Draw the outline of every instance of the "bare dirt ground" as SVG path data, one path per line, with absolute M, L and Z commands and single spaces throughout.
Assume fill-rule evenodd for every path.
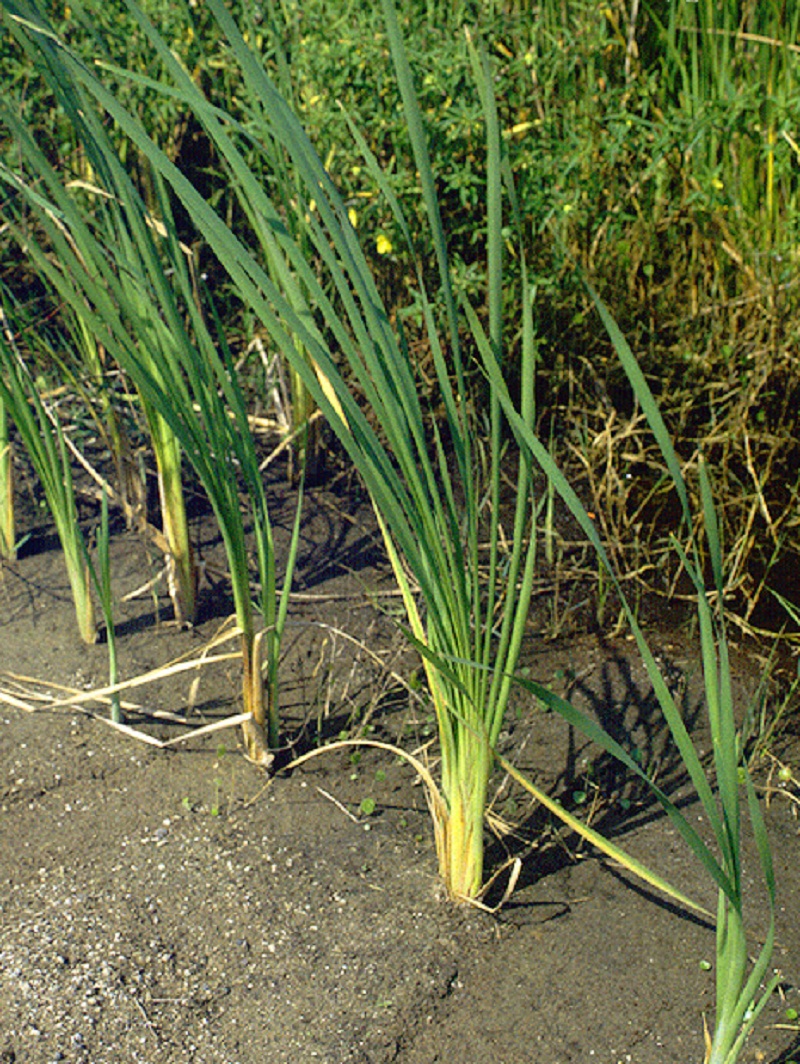
M 29 712 L 6 699 L 0 707 L 0 1062 L 20 1064 L 179 1064 L 435 1064 L 701 1064 L 704 1020 L 713 1022 L 714 946 L 712 926 L 656 897 L 553 823 L 500 775 L 494 780 L 487 863 L 491 873 L 516 851 L 524 854 L 523 873 L 509 902 L 495 915 L 447 903 L 439 888 L 424 794 L 407 763 L 374 749 L 328 753 L 270 781 L 244 760 L 235 728 L 160 751 L 116 732 L 84 712 L 97 704 Z M 369 530 L 368 509 L 345 521 L 326 492 L 310 494 L 300 566 L 283 661 L 284 766 L 294 755 L 340 735 L 363 733 L 416 750 L 434 736 L 425 700 L 402 685 L 413 664 L 397 631 L 390 583 Z M 521 698 L 510 716 L 503 749 L 526 771 L 700 902 L 713 909 L 714 893 L 674 832 L 649 799 L 557 719 Z M 0 687 L 31 704 L 32 685 L 10 674 L 85 691 L 106 683 L 106 647 L 78 643 L 61 555 L 38 533 L 20 560 L 3 568 L 0 590 Z M 633 738 L 645 761 L 679 799 L 686 789 L 629 644 L 574 636 L 549 643 L 532 633 L 525 660 L 537 680 L 554 683 Z M 131 678 L 186 653 L 198 655 L 231 611 L 217 569 L 224 568 L 210 523 L 195 527 L 208 578 L 201 621 L 189 632 L 171 626 L 163 590 L 120 601 L 154 575 L 154 563 L 140 539 L 121 530 L 112 543 L 122 678 Z M 793 804 L 777 794 L 766 811 L 775 857 L 779 904 L 775 962 L 785 984 L 761 1019 L 742 1057 L 749 1064 L 786 1064 L 800 1054 L 798 1024 L 786 1018 L 786 1008 L 800 1009 L 800 844 Z M 196 727 L 238 712 L 237 662 L 228 660 L 129 691 L 129 724 L 163 739 L 187 732 L 188 726 L 147 715 L 167 709 Z M 670 677 L 702 745 L 703 715 L 693 648 L 678 630 L 655 638 Z M 767 926 L 757 867 L 748 852 L 754 953 Z M 737 661 L 738 696 L 745 705 L 757 681 L 746 661 Z M 278 505 L 277 540 L 284 543 L 292 514 Z M 688 796 L 684 811 L 703 825 Z

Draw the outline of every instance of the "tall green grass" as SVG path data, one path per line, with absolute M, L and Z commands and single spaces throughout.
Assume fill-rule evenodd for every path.
M 797 211 L 796 146 L 792 145 L 800 71 L 797 43 L 800 30 L 800 8 L 794 3 L 741 4 L 736 0 L 700 0 L 696 3 L 653 5 L 651 16 L 657 29 L 655 47 L 661 49 L 661 100 L 671 109 L 675 107 L 688 120 L 686 149 L 698 181 L 707 186 L 712 181 L 741 215 L 739 225 L 756 223 L 752 243 L 761 253 L 782 242 L 781 221 Z
M 501 727 L 528 612 L 536 553 L 533 519 L 536 505 L 525 460 L 512 473 L 497 402 L 490 403 L 488 441 L 483 451 L 476 446 L 476 418 L 467 382 L 469 367 L 462 346 L 462 330 L 471 323 L 458 315 L 420 118 L 412 109 L 411 137 L 425 161 L 421 169 L 445 312 L 446 348 L 419 273 L 419 298 L 435 368 L 437 401 L 446 411 L 441 427 L 420 400 L 419 378 L 404 334 L 393 329 L 345 206 L 292 112 L 278 94 L 221 3 L 211 6 L 240 68 L 255 111 L 246 132 L 208 103 L 137 7 L 130 6 L 173 82 L 150 86 L 189 107 L 214 144 L 256 237 L 266 267 L 241 243 L 111 93 L 47 31 L 37 39 L 62 84 L 84 86 L 152 164 L 157 179 L 168 182 L 228 272 L 242 300 L 250 307 L 318 402 L 369 488 L 403 597 L 412 635 L 422 649 L 441 736 L 443 801 L 434 805 L 434 820 L 442 877 L 454 897 L 476 897 L 483 888 L 483 817 L 492 751 Z M 473 319 L 475 342 L 490 345 L 495 358 L 502 359 L 502 224 L 500 206 L 500 142 L 491 94 L 485 96 L 491 126 L 490 277 L 486 325 Z M 239 150 L 240 143 L 253 152 L 253 128 L 266 141 L 265 158 L 284 151 L 293 169 L 295 217 L 289 225 L 281 212 L 292 197 L 272 199 Z M 523 331 L 523 406 L 533 421 L 534 348 L 532 322 L 527 309 Z M 393 50 L 409 105 L 414 95 L 392 7 L 385 7 Z M 412 245 L 401 209 L 362 140 L 367 163 L 387 194 L 399 225 Z M 516 488 L 510 513 L 501 513 L 501 475 L 511 476 Z M 461 663 L 458 684 L 435 664 L 441 660 Z M 81 114 L 86 135 L 99 139 L 98 124 Z M 473 58 L 481 84 L 488 84 L 488 72 L 475 51 Z M 208 425 L 225 426 L 224 412 L 208 410 Z M 37 21 L 29 10 L 17 10 L 17 26 Z M 507 523 L 511 554 L 503 556 L 501 526 Z M 310 246 L 326 281 L 321 282 L 306 252 Z M 351 382 L 370 407 L 369 418 L 351 388 Z M 154 398 L 161 382 L 151 381 Z
M 104 489 L 101 500 L 101 517 L 96 536 L 96 560 L 92 559 L 90 552 L 86 550 L 86 557 L 92 581 L 95 587 L 105 623 L 105 640 L 108 648 L 110 700 L 110 714 L 112 722 L 120 724 L 123 720 L 119 691 L 114 689 L 118 683 L 119 677 L 116 634 L 114 623 L 114 612 L 110 554 L 110 527 L 108 495 Z
M 94 644 L 97 637 L 90 574 L 83 535 L 79 520 L 73 484 L 71 458 L 67 447 L 61 422 L 53 404 L 40 394 L 39 384 L 22 356 L 17 340 L 20 331 L 25 331 L 27 320 L 16 304 L 4 292 L 0 317 L 0 400 L 15 425 L 44 493 L 62 548 L 75 607 L 78 631 L 86 644 Z
M 256 135 L 208 103 L 137 6 L 129 5 L 169 76 L 169 83 L 139 82 L 188 106 L 218 151 L 268 267 L 230 229 L 100 79 L 75 58 L 30 11 L 6 0 L 4 6 L 48 54 L 62 81 L 81 86 L 132 142 L 183 205 L 228 273 L 239 295 L 302 377 L 368 487 L 406 608 L 409 633 L 423 658 L 439 727 L 442 789 L 431 799 L 440 870 L 452 897 L 476 898 L 483 884 L 483 828 L 487 783 L 526 625 L 537 550 L 533 467 L 540 466 L 591 542 L 618 593 L 669 728 L 713 834 L 713 845 L 702 839 L 660 791 L 659 799 L 718 890 L 717 949 L 717 1019 L 705 1056 L 709 1064 L 732 1064 L 777 979 L 767 975 L 773 944 L 774 883 L 767 835 L 736 732 L 723 601 L 722 552 L 708 475 L 702 462 L 699 477 L 702 517 L 714 581 L 709 595 L 697 533 L 674 546 L 694 587 L 714 758 L 714 779 L 709 779 L 590 516 L 536 434 L 534 406 L 535 342 L 524 258 L 520 258 L 524 295 L 519 321 L 504 322 L 503 256 L 507 237 L 503 215 L 503 185 L 516 224 L 514 184 L 501 148 L 490 63 L 477 46 L 469 50 L 487 125 L 487 294 L 484 308 L 457 301 L 421 115 L 393 4 L 381 2 L 429 224 L 429 240 L 438 273 L 440 319 L 419 272 L 417 295 L 435 374 L 434 402 L 443 412 L 437 421 L 420 399 L 419 375 L 404 334 L 387 312 L 342 200 L 296 118 L 281 97 L 219 0 L 208 0 L 253 99 L 261 102 Z M 680 464 L 645 378 L 614 321 L 597 299 L 600 314 L 660 450 L 680 504 L 685 530 L 698 528 Z M 273 197 L 251 171 L 240 147 L 250 150 L 266 137 L 287 153 L 298 192 L 295 209 L 317 260 L 312 266 Z M 749 812 L 770 907 L 770 931 L 753 967 L 749 966 L 744 920 L 741 825 L 743 804 Z M 526 680 L 525 685 L 640 776 L 642 770 L 606 733 L 547 690 Z M 367 166 L 388 200 L 399 231 L 413 244 L 402 210 L 358 130 L 352 129 Z M 482 447 L 468 382 L 478 365 L 489 393 Z M 520 396 L 512 400 L 503 363 L 510 333 L 520 344 Z M 502 508 L 502 477 L 513 485 L 511 506 Z M 519 457 L 510 471 L 509 430 L 518 441 Z M 509 552 L 501 550 L 501 525 L 508 528 Z M 107 66 L 108 76 L 125 80 L 126 72 Z
M 306 194 L 295 206 L 326 279 L 323 285 L 262 183 L 255 178 L 236 145 L 244 132 L 207 102 L 138 9 L 131 5 L 175 87 L 152 84 L 153 91 L 169 92 L 194 111 L 229 170 L 231 185 L 251 222 L 268 265 L 265 270 L 104 86 L 46 32 L 39 39 L 64 83 L 83 84 L 172 187 L 224 265 L 244 302 L 252 309 L 317 400 L 370 491 L 406 609 L 410 636 L 422 653 L 438 724 L 441 753 L 441 793 L 431 801 L 441 876 L 453 898 L 475 898 L 483 890 L 483 820 L 492 754 L 505 714 L 528 613 L 537 549 L 534 520 L 538 507 L 525 454 L 512 469 L 498 396 L 491 390 L 486 441 L 479 447 L 479 425 L 467 381 L 475 363 L 465 354 L 464 335 L 484 359 L 499 367 L 504 360 L 502 152 L 488 60 L 474 47 L 469 52 L 488 121 L 488 285 L 485 315 L 457 305 L 426 140 L 394 9 L 387 1 L 384 12 L 420 175 L 444 309 L 441 331 L 419 270 L 418 295 L 436 375 L 435 403 L 445 410 L 440 424 L 420 400 L 420 380 L 403 331 L 393 330 L 346 209 L 294 115 L 277 92 L 223 7 L 212 0 L 212 7 L 260 110 L 260 132 L 285 151 Z M 521 332 L 521 410 L 532 432 L 534 418 L 535 345 L 529 298 L 525 298 Z M 389 201 L 398 225 L 412 245 L 402 210 L 358 131 L 353 130 L 367 164 Z M 515 485 L 509 511 L 501 509 L 501 478 Z M 365 397 L 369 417 L 357 397 Z
M 138 218 L 139 229 L 130 228 L 119 207 L 119 195 L 130 178 L 112 175 L 107 190 L 81 181 L 72 183 L 57 172 L 12 108 L 0 106 L 0 120 L 9 130 L 21 152 L 25 165 L 14 172 L 0 165 L 0 178 L 11 192 L 4 209 L 8 228 L 20 246 L 26 247 L 45 288 L 66 304 L 67 329 L 73 340 L 72 362 L 82 363 L 72 372 L 88 381 L 103 375 L 98 346 L 108 346 L 97 321 L 104 321 L 112 354 L 134 350 L 150 376 L 158 376 L 165 348 L 174 343 L 172 330 L 155 327 L 161 307 L 168 306 L 172 290 L 158 271 L 155 234 L 148 233 L 148 216 Z M 156 464 L 170 593 L 178 622 L 191 623 L 195 620 L 196 575 L 182 484 L 180 444 L 168 420 L 140 391 L 140 402 L 150 437 Z M 113 297 L 104 291 L 94 308 L 91 295 L 81 288 L 79 278 L 91 270 L 92 257 L 99 262 L 105 258 L 104 248 L 113 249 L 127 283 L 118 283 Z M 37 243 L 29 222 L 29 214 L 39 218 L 61 252 L 56 262 L 49 260 L 47 246 Z M 76 103 L 56 80 L 55 91 L 68 115 L 73 108 L 76 132 L 79 138 L 83 120 L 75 111 Z M 46 185 L 63 187 L 62 206 L 52 209 L 40 192 Z M 103 427 L 113 442 L 121 444 L 113 410 L 107 401 Z M 91 151 L 94 142 L 88 142 L 85 151 L 93 171 L 106 172 L 101 158 Z M 124 456 L 119 449 L 113 454 L 119 473 Z M 76 271 L 71 275 L 63 269 L 66 261 L 76 262 Z M 87 222 L 71 227 L 71 218 L 79 218 L 82 209 Z M 57 367 L 64 361 L 54 349 L 51 360 Z M 172 298 L 173 323 L 179 319 L 178 308 Z M 112 183 L 118 177 L 123 183 L 122 190 Z M 101 401 L 106 393 L 100 384 Z M 119 493 L 126 495 L 124 482 Z
M 0 173 L 37 220 L 38 232 L 33 235 L 16 223 L 15 233 L 36 268 L 62 301 L 86 321 L 88 329 L 134 383 L 150 421 L 171 443 L 175 476 L 168 481 L 177 491 L 180 451 L 190 461 L 215 511 L 227 553 L 237 620 L 242 636 L 244 710 L 252 715 L 243 730 L 250 757 L 266 767 L 278 742 L 279 719 L 277 666 L 299 530 L 299 507 L 281 595 L 277 591 L 275 561 L 267 502 L 245 400 L 226 341 L 214 319 L 209 326 L 204 307 L 209 301 L 201 290 L 185 246 L 180 243 L 163 183 L 155 173 L 150 187 L 158 205 L 158 215 L 152 214 L 132 182 L 105 127 L 78 84 L 59 65 L 57 51 L 44 53 L 42 72 L 73 121 L 97 177 L 90 191 L 100 203 L 100 220 L 87 211 L 79 195 L 85 190 L 68 187 L 9 108 L 0 114 L 15 137 L 31 178 L 3 167 Z M 240 489 L 252 508 L 258 580 L 258 611 L 262 619 L 262 630 L 257 629 L 250 585 L 249 553 Z M 107 226 L 101 212 L 111 211 L 111 225 Z M 110 231 L 118 237 L 111 243 L 106 237 Z
M 700 514 L 692 512 L 690 492 L 658 406 L 627 341 L 597 295 L 592 296 L 638 402 L 657 443 L 680 506 L 687 540 L 672 539 L 674 548 L 694 588 L 707 711 L 712 741 L 713 773 L 708 775 L 647 641 L 634 608 L 630 604 L 592 519 L 548 452 L 516 410 L 507 390 L 490 361 L 486 365 L 519 444 L 541 467 L 595 549 L 616 590 L 665 719 L 711 830 L 713 843 L 701 839 L 688 823 L 665 805 L 687 845 L 707 871 L 718 892 L 716 935 L 716 1022 L 706 1047 L 705 1064 L 735 1064 L 750 1030 L 779 982 L 780 973 L 769 973 L 775 934 L 775 882 L 770 846 L 757 796 L 743 754 L 743 738 L 737 727 L 725 617 L 723 555 L 709 471 L 701 453 L 698 457 Z M 742 820 L 745 808 L 750 818 L 770 918 L 764 943 L 751 965 L 745 925 L 745 880 L 743 872 Z M 607 737 L 594 733 L 593 737 L 643 779 L 641 770 L 624 751 L 610 749 Z M 555 709 L 561 701 L 543 687 L 520 681 Z M 580 716 L 562 703 L 559 710 L 586 731 Z M 710 566 L 712 582 L 709 588 L 704 578 L 706 558 Z M 699 524 L 705 530 L 706 552 L 701 551 Z M 512 774 L 526 786 L 519 773 L 511 768 Z
M 65 334 L 63 345 L 51 345 L 44 371 L 55 376 L 74 393 L 80 403 L 91 415 L 100 437 L 112 459 L 114 467 L 116 501 L 122 507 L 129 527 L 148 528 L 166 558 L 170 555 L 169 538 L 157 533 L 147 522 L 146 486 L 143 480 L 143 470 L 132 449 L 124 417 L 125 405 L 119 393 L 132 386 L 117 367 L 109 360 L 93 332 L 83 306 L 77 309 L 62 301 L 58 307 L 58 321 Z M 192 586 L 189 582 L 185 596 L 172 598 L 177 618 L 191 619 L 194 608 Z M 182 495 L 175 504 L 183 508 Z M 191 568 L 187 566 L 183 571 L 190 576 Z

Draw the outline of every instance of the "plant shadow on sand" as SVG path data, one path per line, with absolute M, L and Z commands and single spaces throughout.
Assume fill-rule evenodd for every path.
M 77 709 L 28 713 L 5 702 L 0 711 L 0 1060 L 7 1062 L 166 1062 L 380 1064 L 567 1064 L 586 1061 L 679 1064 L 703 1059 L 703 1017 L 713 1020 L 714 938 L 710 924 L 659 899 L 554 824 L 496 774 L 487 867 L 491 874 L 517 853 L 526 855 L 515 892 L 497 915 L 450 905 L 441 898 L 424 792 L 407 765 L 377 750 L 328 753 L 269 782 L 242 758 L 233 728 L 160 752 L 121 736 Z M 282 664 L 286 757 L 350 730 L 414 748 L 429 741 L 430 723 L 423 697 L 402 687 L 413 665 L 386 610 L 392 581 L 375 561 L 370 521 L 337 520 L 334 508 L 312 491 Z M 699 902 L 714 907 L 708 883 L 657 806 L 603 755 L 520 692 L 502 738 L 503 755 Z M 558 675 L 561 690 L 600 718 L 696 821 L 698 813 L 658 718 L 644 672 L 626 644 L 586 637 L 553 643 L 532 639 L 525 662 L 542 683 Z M 9 672 L 81 689 L 104 684 L 105 649 L 78 643 L 60 555 L 48 549 L 29 553 L 2 572 L 2 688 L 12 689 Z M 121 603 L 149 575 L 147 554 L 137 537 L 120 533 L 112 543 L 122 677 L 131 677 L 186 652 L 200 653 L 227 613 L 224 583 L 208 591 L 204 620 L 189 632 L 172 627 L 163 590 Z M 800 1043 L 785 1010 L 799 1007 L 800 922 L 793 901 L 800 889 L 797 828 L 790 803 L 776 797 L 766 812 L 775 854 L 779 901 L 776 964 L 784 973 L 783 991 L 766 1010 L 741 1059 L 749 1064 L 789 1064 Z M 700 682 L 690 643 L 668 631 L 661 639 L 664 665 L 701 750 L 705 741 Z M 191 702 L 190 723 L 200 725 L 238 711 L 236 663 L 205 668 Z M 132 694 L 146 708 L 185 712 L 193 677 L 181 675 Z M 204 522 L 195 531 L 210 571 L 219 560 L 218 547 Z M 737 664 L 738 700 L 745 706 L 756 681 L 744 660 Z M 750 918 L 755 947 L 767 921 L 757 902 Z M 165 739 L 181 729 L 170 721 L 149 721 L 148 729 Z M 497 900 L 505 885 L 504 873 L 486 901 Z

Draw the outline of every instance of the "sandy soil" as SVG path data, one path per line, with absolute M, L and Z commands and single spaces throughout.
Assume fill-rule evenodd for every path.
M 699 1064 L 703 1055 L 703 1018 L 713 1021 L 714 977 L 700 962 L 713 961 L 714 937 L 710 925 L 660 900 L 560 829 L 499 775 L 494 781 L 488 871 L 522 851 L 525 865 L 514 895 L 497 915 L 449 904 L 440 894 L 424 794 L 406 763 L 378 750 L 330 753 L 269 781 L 244 760 L 235 728 L 196 738 L 170 750 L 156 750 L 83 713 L 97 704 L 29 712 L 4 701 L 0 714 L 0 1062 L 272 1064 L 571 1064 Z M 291 756 L 339 735 L 361 732 L 414 749 L 433 736 L 428 707 L 399 683 L 412 663 L 397 632 L 391 586 L 370 532 L 367 509 L 345 521 L 326 492 L 309 496 L 300 569 L 283 664 L 284 765 Z M 708 907 L 714 894 L 674 832 L 641 792 L 555 718 L 520 698 L 503 739 L 504 748 L 525 771 L 568 803 L 585 794 L 595 823 Z M 0 587 L 0 687 L 32 703 L 30 682 L 16 688 L 9 673 L 87 691 L 106 682 L 106 648 L 77 642 L 62 559 L 46 536 L 36 534 L 19 561 L 3 569 Z M 686 793 L 681 773 L 659 726 L 646 682 L 627 645 L 574 637 L 550 644 L 532 635 L 525 659 L 538 680 L 551 681 L 627 733 L 678 798 Z M 778 795 L 767 810 L 778 876 L 779 916 L 775 965 L 784 972 L 784 992 L 767 1009 L 741 1058 L 750 1064 L 786 1064 L 800 1053 L 797 1021 L 786 1020 L 786 1008 L 800 1009 L 800 842 L 792 804 Z M 162 739 L 238 712 L 236 661 L 226 661 L 130 691 L 129 723 Z M 186 653 L 199 654 L 230 611 L 222 583 L 206 586 L 202 620 L 191 632 L 171 627 L 163 588 L 118 605 L 121 675 L 130 678 Z M 703 744 L 703 716 L 692 649 L 678 632 L 659 637 L 662 659 Z M 144 584 L 158 567 L 140 539 L 121 530 L 112 546 L 118 598 Z M 195 534 L 212 583 L 222 563 L 210 524 L 199 519 Z M 766 928 L 766 908 L 756 888 L 752 908 L 753 948 Z M 742 705 L 756 682 L 745 661 L 737 662 Z M 292 514 L 278 505 L 278 542 L 284 541 Z M 184 725 L 148 715 L 164 709 L 189 720 Z M 750 883 L 759 881 L 749 853 Z M 687 815 L 700 819 L 686 796 Z

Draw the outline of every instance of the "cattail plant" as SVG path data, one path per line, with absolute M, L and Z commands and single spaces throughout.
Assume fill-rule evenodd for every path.
M 588 512 L 524 417 L 520 416 L 492 360 L 485 361 L 487 373 L 494 377 L 496 392 L 521 447 L 540 466 L 592 544 L 617 593 L 670 732 L 713 835 L 713 845 L 702 839 L 627 753 L 546 688 L 523 679 L 518 681 L 609 751 L 655 791 L 693 855 L 702 863 L 718 893 L 716 933 L 716 1017 L 713 1032 L 707 1033 L 704 1064 L 736 1064 L 748 1034 L 779 981 L 779 973 L 769 973 L 775 933 L 775 885 L 770 846 L 757 796 L 744 758 L 742 735 L 737 729 L 725 619 L 723 557 L 711 483 L 702 455 L 698 456 L 699 491 L 706 544 L 704 557 L 684 475 L 655 399 L 628 344 L 609 312 L 592 290 L 592 295 L 638 403 L 654 435 L 680 505 L 686 540 L 671 536 L 683 567 L 694 586 L 707 711 L 712 741 L 713 773 L 708 775 L 616 572 Z M 755 840 L 769 915 L 766 937 L 754 963 L 750 961 L 744 917 L 745 881 L 743 874 L 742 819 L 746 808 Z M 530 789 L 530 783 L 504 761 L 514 778 Z M 706 586 L 704 560 L 711 567 L 712 587 Z
M 441 749 L 441 784 L 431 802 L 441 876 L 453 898 L 476 898 L 483 890 L 483 823 L 492 752 L 502 725 L 527 620 L 537 549 L 534 518 L 539 508 L 524 450 L 512 474 L 501 403 L 490 394 L 488 441 L 481 448 L 468 377 L 477 365 L 464 353 L 463 334 L 471 334 L 471 346 L 504 374 L 502 173 L 504 164 L 488 61 L 475 46 L 470 51 L 487 118 L 488 284 L 485 313 L 456 303 L 421 118 L 393 7 L 386 1 L 384 9 L 430 223 L 445 316 L 441 330 L 419 269 L 418 295 L 436 374 L 437 401 L 444 410 L 444 423 L 437 421 L 420 398 L 419 376 L 403 331 L 392 326 L 344 205 L 293 113 L 278 93 L 221 3 L 210 5 L 242 70 L 244 82 L 258 108 L 245 142 L 252 153 L 254 131 L 291 161 L 297 210 L 306 233 L 302 244 L 239 151 L 240 130 L 207 102 L 137 6 L 130 4 L 173 84 L 153 88 L 176 94 L 201 122 L 229 171 L 229 181 L 254 229 L 266 269 L 222 221 L 108 89 L 46 31 L 35 35 L 64 84 L 73 79 L 91 94 L 180 199 L 236 285 L 239 296 L 259 320 L 315 398 L 368 487 L 406 609 L 410 637 L 422 655 L 438 723 Z M 535 340 L 528 293 L 524 299 L 520 348 L 523 416 L 531 430 L 534 419 Z M 410 247 L 415 247 L 400 207 L 359 133 L 353 130 L 368 165 L 383 190 Z M 510 474 L 516 489 L 507 515 L 501 509 L 501 478 Z M 164 384 L 144 377 L 139 384 L 155 398 Z M 325 272 L 321 281 L 307 259 L 310 245 Z M 224 424 L 211 409 L 203 424 Z M 169 394 L 176 409 L 177 382 Z
M 518 489 L 509 517 L 510 555 L 502 557 L 500 500 L 501 467 L 508 468 L 499 406 L 492 404 L 490 442 L 484 454 L 475 445 L 476 425 L 469 395 L 467 359 L 462 349 L 461 328 L 446 257 L 445 237 L 436 209 L 430 163 L 421 166 L 447 313 L 444 344 L 420 275 L 420 295 L 447 427 L 440 429 L 420 398 L 419 378 L 403 332 L 393 329 L 343 203 L 291 111 L 275 89 L 222 6 L 212 7 L 236 56 L 253 99 L 260 101 L 259 134 L 276 142 L 288 156 L 305 193 L 296 206 L 305 222 L 305 236 L 325 269 L 322 283 L 265 189 L 250 173 L 227 127 L 202 101 L 153 36 L 159 55 L 217 147 L 269 261 L 265 272 L 163 157 L 152 161 L 177 192 L 234 280 L 239 291 L 315 397 L 369 489 L 406 608 L 410 632 L 421 651 L 438 720 L 442 754 L 441 790 L 444 800 L 432 808 L 441 874 L 452 897 L 477 897 L 483 889 L 483 821 L 492 747 L 501 728 L 526 620 L 536 556 L 533 516 L 536 504 L 524 460 L 516 473 Z M 499 206 L 500 144 L 492 115 L 489 330 L 486 339 L 499 359 L 502 340 L 502 222 Z M 533 419 L 533 331 L 528 318 L 523 345 L 526 415 Z M 375 430 L 344 376 L 341 359 L 379 425 Z M 460 673 L 456 684 L 436 663 L 444 659 Z M 403 228 L 406 224 L 380 173 L 375 169 Z M 398 62 L 402 51 L 395 21 L 391 40 Z M 496 671 L 473 669 L 471 662 L 498 662 Z M 412 128 L 422 151 L 421 123 L 417 112 Z M 410 71 L 402 66 L 410 107 Z M 121 120 L 128 135 L 137 135 Z
M 771 958 L 773 929 L 750 972 L 744 930 L 739 779 L 743 780 L 772 914 L 774 887 L 768 843 L 757 801 L 741 758 L 735 726 L 722 602 L 721 555 L 707 474 L 701 470 L 701 495 L 716 598 L 708 597 L 696 538 L 675 546 L 695 586 L 718 793 L 717 797 L 591 519 L 535 432 L 533 393 L 536 345 L 524 268 L 520 331 L 520 397 L 512 401 L 506 379 L 504 348 L 509 339 L 503 318 L 503 182 L 513 211 L 515 193 L 499 138 L 489 64 L 478 48 L 470 49 L 487 124 L 487 296 L 485 309 L 456 303 L 422 122 L 392 0 L 381 2 L 430 225 L 425 241 L 435 254 L 445 320 L 440 324 L 419 272 L 418 294 L 443 417 L 435 420 L 420 398 L 419 377 L 405 336 L 383 304 L 343 203 L 296 117 L 277 91 L 220 0 L 208 0 L 253 99 L 261 102 L 257 138 L 271 138 L 286 154 L 303 191 L 296 204 L 327 284 L 319 280 L 275 202 L 244 160 L 240 140 L 253 150 L 254 128 L 245 132 L 209 104 L 133 0 L 128 3 L 169 79 L 152 90 L 173 95 L 192 111 L 215 147 L 268 261 L 267 269 L 215 212 L 104 83 L 55 40 L 46 25 L 11 0 L 2 0 L 19 28 L 24 22 L 63 80 L 80 86 L 109 115 L 185 207 L 246 303 L 312 393 L 370 491 L 390 561 L 402 593 L 410 636 L 423 658 L 439 730 L 442 782 L 431 801 L 440 871 L 451 897 L 476 898 L 483 888 L 483 823 L 488 779 L 527 620 L 536 555 L 534 467 L 539 465 L 593 544 L 619 594 L 668 725 L 714 834 L 718 857 L 660 791 L 657 795 L 719 891 L 717 1020 L 705 1054 L 708 1064 L 733 1064 L 776 979 L 757 997 Z M 614 322 L 601 305 L 600 312 L 658 443 L 681 504 L 686 529 L 693 528 L 688 492 L 668 434 L 643 375 Z M 641 768 L 598 727 L 546 690 L 526 681 L 533 691 L 641 776 Z M 479 449 L 469 376 L 477 366 L 487 383 L 489 433 Z M 411 248 L 415 246 L 399 205 L 361 137 L 353 133 Z M 508 431 L 520 448 L 510 480 L 516 486 L 508 515 L 501 509 L 501 475 L 509 476 Z
M 75 607 L 78 630 L 83 641 L 89 644 L 95 643 L 97 636 L 89 570 L 87 563 L 83 536 L 78 517 L 70 457 L 61 423 L 53 404 L 40 394 L 38 385 L 26 363 L 16 340 L 16 322 L 20 320 L 10 299 L 4 297 L 0 320 L 0 398 L 16 428 L 40 483 L 62 547 Z
M 150 360 L 150 373 L 157 375 L 161 353 L 159 346 L 169 342 L 169 336 L 152 328 L 169 285 L 153 265 L 153 241 L 137 241 L 135 228 L 130 229 L 106 162 L 94 139 L 86 134 L 86 120 L 68 86 L 55 77 L 49 85 L 67 118 L 71 119 L 85 172 L 101 179 L 109 177 L 107 189 L 84 179 L 63 181 L 73 190 L 71 213 L 74 217 L 83 196 L 94 198 L 93 222 L 96 227 L 92 235 L 99 248 L 113 249 L 130 283 L 118 285 L 114 300 L 106 299 L 94 309 L 75 285 L 49 261 L 46 249 L 31 241 L 29 247 L 43 280 L 66 304 L 66 325 L 73 338 L 74 357 L 84 357 L 83 374 L 88 381 L 102 376 L 102 337 L 96 328 L 95 314 L 116 315 L 115 332 L 128 328 L 127 347 L 136 346 L 140 359 Z M 141 396 L 142 411 L 148 428 L 156 465 L 164 536 L 169 590 L 178 623 L 192 623 L 195 617 L 196 575 L 182 486 L 180 445 L 166 420 Z M 2 117 L 20 149 L 32 181 L 29 191 L 40 182 L 44 166 L 54 174 L 50 161 L 16 114 L 6 106 Z M 101 387 L 101 402 L 104 407 L 104 427 L 113 443 L 112 454 L 118 466 L 125 457 L 114 414 Z M 9 228 L 24 247 L 30 236 L 25 212 L 14 212 L 14 198 L 7 206 Z M 81 237 L 90 231 L 86 225 L 71 233 L 68 225 L 60 230 L 60 242 L 70 244 L 73 258 L 82 259 Z M 4 174 L 12 189 L 19 189 L 23 174 Z M 50 231 L 60 226 L 58 211 L 47 222 Z M 34 209 L 34 216 L 47 209 L 40 202 Z M 123 481 L 119 489 L 124 497 L 127 488 Z M 92 267 L 84 262 L 83 272 Z M 132 183 L 126 173 L 124 182 Z
M 133 388 L 107 356 L 92 330 L 86 307 L 60 302 L 53 311 L 65 336 L 64 344 L 49 347 L 47 359 L 64 386 L 74 393 L 77 401 L 89 412 L 103 444 L 110 455 L 114 468 L 114 501 L 122 508 L 129 528 L 149 529 L 165 555 L 169 555 L 169 543 L 147 521 L 146 488 L 143 479 L 143 468 L 134 455 L 123 415 L 120 393 L 126 388 Z M 179 602 L 175 607 L 179 616 L 183 609 Z
M 270 765 L 278 738 L 278 657 L 299 533 L 299 504 L 281 597 L 277 593 L 272 533 L 256 447 L 248 421 L 246 404 L 224 336 L 209 328 L 191 263 L 177 236 L 169 203 L 159 175 L 154 173 L 152 186 L 159 209 L 158 219 L 148 211 L 121 162 L 108 133 L 66 68 L 57 67 L 57 50 L 52 82 L 94 162 L 97 184 L 92 191 L 103 209 L 111 210 L 117 239 L 110 245 L 104 236 L 109 230 L 89 215 L 10 110 L 1 112 L 36 180 L 36 189 L 20 173 L 0 172 L 33 211 L 47 244 L 42 246 L 18 225 L 14 228 L 30 259 L 60 298 L 84 316 L 97 340 L 134 383 L 151 422 L 169 441 L 171 484 L 178 488 L 180 450 L 192 465 L 215 511 L 228 557 L 237 621 L 241 632 L 244 706 L 251 718 L 243 726 L 248 753 L 258 764 Z M 259 588 L 258 599 L 263 628 L 257 631 L 250 584 L 249 559 L 241 491 L 252 507 Z

